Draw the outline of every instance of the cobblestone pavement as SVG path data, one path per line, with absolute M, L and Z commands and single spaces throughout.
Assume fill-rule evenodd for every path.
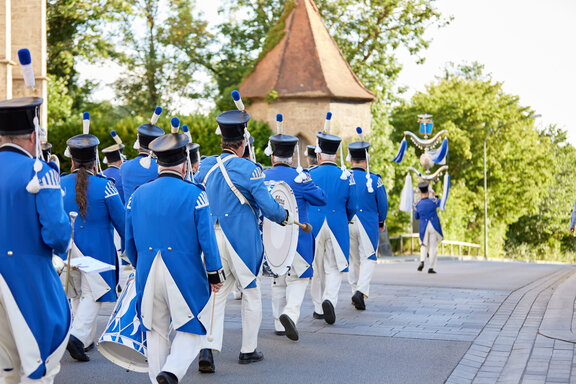
M 347 282 L 343 281 L 336 311 L 337 319 L 335 325 L 327 325 L 324 321 L 312 319 L 313 308 L 309 294 L 305 298 L 298 327 L 301 339 L 296 343 L 274 335 L 270 301 L 271 278 L 262 279 L 263 303 L 263 318 L 258 345 L 265 354 L 265 361 L 248 367 L 237 365 L 241 334 L 240 301 L 228 299 L 223 352 L 216 356 L 217 373 L 213 375 L 200 375 L 193 364 L 182 383 L 293 383 L 297 382 L 334 383 L 364 382 L 371 383 L 518 383 L 570 382 L 574 353 L 574 344 L 553 340 L 537 334 L 553 290 L 576 270 L 568 266 L 531 265 L 516 263 L 464 262 L 451 261 L 441 263 L 438 275 L 418 274 L 413 263 L 403 263 L 378 265 L 365 311 L 357 311 L 350 303 L 351 292 Z M 66 354 L 62 362 L 62 371 L 55 383 L 149 383 L 147 376 L 123 370 L 104 359 L 97 351 L 90 353 L 92 361 L 84 364 L 75 362 Z M 99 333 L 104 327 L 113 306 L 109 304 L 102 307 L 99 320 Z

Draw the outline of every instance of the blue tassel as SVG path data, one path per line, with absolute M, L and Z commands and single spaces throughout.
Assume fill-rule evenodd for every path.
M 395 162 L 399 164 L 401 163 L 405 155 L 406 150 L 407 148 L 407 144 L 406 139 L 403 139 L 399 150 L 396 156 L 393 160 Z
M 449 139 L 445 138 L 442 143 L 440 150 L 436 156 L 432 159 L 435 164 L 442 164 L 445 159 L 448 153 L 448 140 Z

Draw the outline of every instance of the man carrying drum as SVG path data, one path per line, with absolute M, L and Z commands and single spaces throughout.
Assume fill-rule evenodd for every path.
M 299 335 L 296 327 L 300 314 L 300 308 L 304 298 L 309 281 L 313 274 L 314 240 L 312 233 L 307 233 L 299 229 L 298 245 L 291 268 L 286 274 L 274 278 L 272 285 L 272 307 L 275 324 L 275 333 L 281 336 L 285 335 L 291 340 L 298 341 Z M 295 195 L 298 207 L 299 222 L 308 222 L 308 205 L 319 206 L 326 206 L 326 197 L 323 191 L 314 184 L 308 172 L 300 167 L 296 168 L 292 167 L 294 151 L 298 143 L 298 138 L 290 135 L 284 135 L 281 130 L 278 134 L 270 137 L 273 167 L 264 172 L 267 181 L 283 181 L 289 185 Z M 279 124 L 281 128 L 282 115 L 278 115 Z
M 210 373 L 215 371 L 212 350 L 221 351 L 222 345 L 226 296 L 239 280 L 242 293 L 242 345 L 239 357 L 239 364 L 246 364 L 263 360 L 263 353 L 257 350 L 258 334 L 262 317 L 261 293 L 258 279 L 263 259 L 263 247 L 259 224 L 260 213 L 275 223 L 292 224 L 294 220 L 283 207 L 272 198 L 264 182 L 264 176 L 260 165 L 240 157 L 249 141 L 247 126 L 250 116 L 244 109 L 238 93 L 234 91 L 233 96 L 237 103 L 239 110 L 225 112 L 216 118 L 222 138 L 222 155 L 204 158 L 195 177 L 197 182 L 201 182 L 205 185 L 223 266 L 227 278 L 223 287 L 216 296 L 214 319 L 214 340 L 207 342 L 200 354 L 199 363 L 199 372 Z
M 126 226 L 126 254 L 136 269 L 136 305 L 146 331 L 149 377 L 153 383 L 174 384 L 182 380 L 188 368 L 201 349 L 202 335 L 206 335 L 212 310 L 211 291 L 217 292 L 225 279 L 210 216 L 208 200 L 203 188 L 185 180 L 186 173 L 188 136 L 181 133 L 171 133 L 160 137 L 151 142 L 149 147 L 158 158 L 159 174 L 157 179 L 138 188 L 127 203 Z M 169 341 L 170 323 L 176 334 L 173 341 Z

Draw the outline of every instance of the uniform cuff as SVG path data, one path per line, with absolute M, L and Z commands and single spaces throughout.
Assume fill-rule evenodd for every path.
M 225 273 L 224 273 L 223 269 L 220 269 L 216 271 L 208 271 L 208 280 L 210 284 L 214 284 L 223 283 L 226 279 Z

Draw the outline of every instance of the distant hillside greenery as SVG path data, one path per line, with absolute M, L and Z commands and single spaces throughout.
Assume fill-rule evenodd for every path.
M 390 202 L 388 225 L 390 237 L 409 232 L 409 215 L 398 210 L 399 198 L 408 164 L 419 168 L 417 153 L 412 144 L 402 165 L 391 162 L 405 130 L 417 131 L 417 114 L 432 113 L 436 132 L 444 128 L 449 131 L 450 149 L 448 161 L 453 184 L 447 210 L 440 214 L 446 239 L 483 243 L 483 139 L 491 129 L 496 129 L 488 141 L 488 208 L 489 256 L 536 260 L 576 261 L 575 239 L 568 232 L 569 218 L 576 194 L 576 182 L 572 170 L 576 160 L 576 149 L 567 142 L 565 132 L 554 126 L 540 127 L 531 119 L 517 121 L 537 112 L 519 103 L 519 96 L 503 92 L 501 79 L 492 79 L 479 64 L 449 65 L 440 77 L 431 80 L 425 90 L 407 100 L 397 79 L 402 68 L 397 53 L 408 51 L 416 62 L 423 62 L 429 42 L 427 30 L 447 25 L 452 19 L 441 15 L 431 0 L 372 0 L 315 0 L 316 4 L 330 32 L 358 77 L 378 97 L 372 108 L 371 170 L 382 175 Z M 135 156 L 136 127 L 149 120 L 155 105 L 166 109 L 158 124 L 168 132 L 170 117 L 177 116 L 189 126 L 194 140 L 201 145 L 201 154 L 219 154 L 219 137 L 214 134 L 217 114 L 233 107 L 230 94 L 253 69 L 257 62 L 282 36 L 286 18 L 297 2 L 290 0 L 222 0 L 222 21 L 215 25 L 197 10 L 193 0 L 140 0 L 47 0 L 49 138 L 62 162 L 62 171 L 68 171 L 70 164 L 63 156 L 66 139 L 82 131 L 81 112 L 91 112 L 91 132 L 99 137 L 102 148 L 114 144 L 108 132 L 113 128 L 125 142 L 128 158 Z M 92 96 L 99 83 L 80 80 L 78 61 L 103 64 L 122 68 L 120 79 L 114 79 L 115 100 L 95 102 Z M 263 152 L 271 131 L 267 124 L 252 121 L 249 128 L 256 141 L 257 161 L 269 165 L 269 159 Z M 181 114 L 183 101 L 197 100 L 213 106 L 209 112 Z

